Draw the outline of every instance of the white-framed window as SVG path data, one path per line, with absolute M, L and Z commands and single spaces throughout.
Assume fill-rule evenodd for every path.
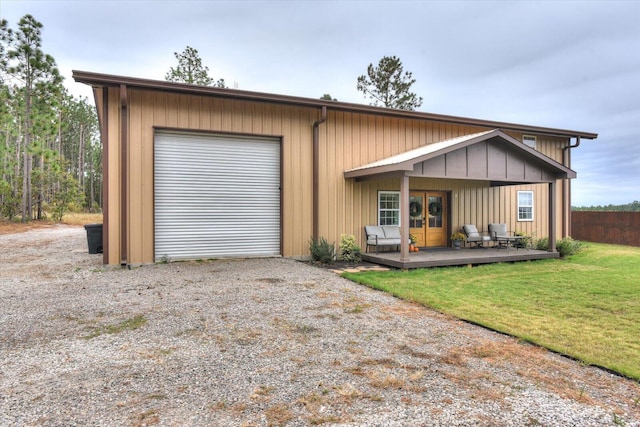
M 400 226 L 400 191 L 378 191 L 378 225 L 391 225 Z
M 518 221 L 533 221 L 534 217 L 533 195 L 533 191 L 517 191 L 518 203 Z
M 534 149 L 536 149 L 536 137 L 531 135 L 523 135 L 522 138 L 522 142 L 526 145 Z

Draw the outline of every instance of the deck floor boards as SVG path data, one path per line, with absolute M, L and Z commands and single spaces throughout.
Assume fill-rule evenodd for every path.
M 525 261 L 554 258 L 559 258 L 559 253 L 536 250 L 529 250 L 512 248 L 508 249 L 486 248 L 472 249 L 466 248 L 457 250 L 452 248 L 423 248 L 418 252 L 410 253 L 409 262 L 400 262 L 400 252 L 363 253 L 361 258 L 365 261 L 401 269 L 408 269 L 434 267 L 469 265 L 476 265 L 494 263 Z

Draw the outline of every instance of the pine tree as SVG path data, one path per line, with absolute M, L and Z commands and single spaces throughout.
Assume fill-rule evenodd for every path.
M 19 21 L 17 32 L 10 29 L 6 20 L 0 21 L 0 41 L 2 45 L 0 66 L 7 79 L 11 79 L 14 83 L 17 92 L 21 97 L 23 101 L 22 130 L 22 140 L 21 144 L 23 161 L 22 180 L 22 222 L 32 220 L 32 185 L 31 180 L 34 148 L 33 143 L 34 121 L 38 120 L 37 115 L 42 111 L 34 107 L 34 98 L 37 93 L 55 97 L 61 88 L 62 79 L 52 56 L 44 53 L 41 48 L 41 30 L 43 25 L 32 16 L 27 14 Z
M 359 76 L 357 80 L 357 89 L 362 92 L 369 98 L 374 101 L 370 105 L 407 110 L 414 110 L 422 105 L 422 98 L 411 92 L 410 89 L 416 80 L 412 78 L 412 73 L 404 70 L 401 60 L 394 56 L 389 57 L 385 56 L 379 62 L 377 67 L 369 64 L 366 75 Z
M 220 79 L 216 81 L 208 75 L 209 68 L 202 65 L 202 61 L 197 50 L 189 46 L 181 53 L 173 52 L 178 62 L 177 68 L 171 67 L 169 71 L 165 76 L 166 81 L 177 82 L 207 86 L 212 86 L 222 88 L 227 88 L 224 79 Z

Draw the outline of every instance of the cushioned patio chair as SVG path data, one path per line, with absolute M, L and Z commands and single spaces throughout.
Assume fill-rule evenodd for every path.
M 509 244 L 509 235 L 507 229 L 507 225 L 504 223 L 492 223 L 488 225 L 489 229 L 490 238 L 495 242 L 498 248 L 508 248 Z
M 501 223 L 497 224 L 489 224 L 489 233 L 492 240 L 496 242 L 498 248 L 504 248 L 508 249 L 512 246 L 516 246 L 517 250 L 519 247 L 518 242 L 521 242 L 524 236 L 515 236 L 514 233 L 508 231 L 506 223 Z
M 463 227 L 463 231 L 466 236 L 466 243 L 471 244 L 475 244 L 474 248 L 485 248 L 484 244 L 492 241 L 491 236 L 483 234 L 478 231 L 476 226 L 472 224 L 464 224 Z

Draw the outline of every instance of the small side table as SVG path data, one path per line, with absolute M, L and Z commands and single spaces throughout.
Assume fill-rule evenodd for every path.
M 517 245 L 517 243 L 523 240 L 527 236 L 500 236 L 495 239 L 498 243 L 498 249 L 506 248 L 508 251 L 514 245 L 518 250 L 521 245 Z M 528 247 L 525 248 L 528 250 Z

